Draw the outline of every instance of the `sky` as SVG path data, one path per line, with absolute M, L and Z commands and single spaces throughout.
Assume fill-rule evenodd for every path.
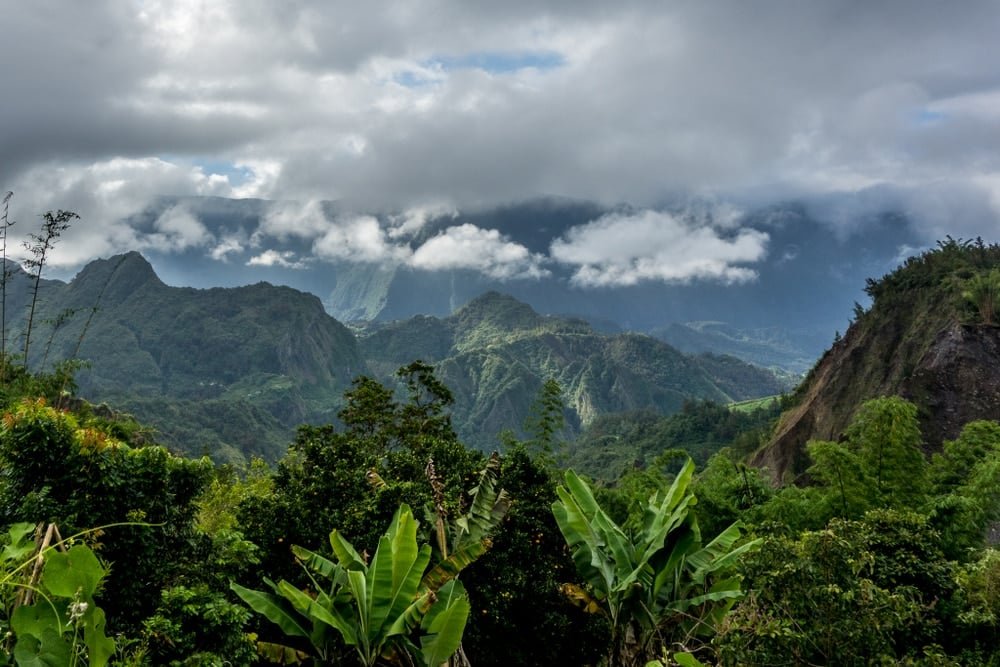
M 10 190 L 11 237 L 23 236 L 47 209 L 71 209 L 82 216 L 52 257 L 55 265 L 69 267 L 125 249 L 203 250 L 207 260 L 293 267 L 333 260 L 405 264 L 425 271 L 471 266 L 499 279 L 540 278 L 564 264 L 583 287 L 708 279 L 734 283 L 754 279 L 754 264 L 768 256 L 767 232 L 741 227 L 740 212 L 776 200 L 804 197 L 822 218 L 851 235 L 872 212 L 888 207 L 904 211 L 928 242 L 945 234 L 1000 240 L 1000 2 L 984 1 L 629 0 L 324 2 L 303 0 L 0 0 L 5 5 L 0 54 L 0 195 Z M 544 253 L 534 253 L 501 232 L 458 221 L 429 240 L 412 240 L 429 217 L 539 196 L 569 197 L 631 207 L 567 231 Z M 253 236 L 222 238 L 182 206 L 166 211 L 150 231 L 123 221 L 159 195 L 205 195 L 275 201 Z M 663 207 L 680 198 L 711 202 L 717 212 L 705 218 Z M 291 255 L 273 242 L 289 235 L 311 242 L 309 256 Z M 329 219 L 319 201 L 347 201 L 356 214 Z

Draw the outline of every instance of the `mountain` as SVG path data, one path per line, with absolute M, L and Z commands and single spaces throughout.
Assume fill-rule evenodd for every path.
M 635 333 L 603 334 L 583 320 L 541 314 L 510 296 L 488 291 L 445 318 L 422 316 L 349 329 L 328 314 L 317 296 L 268 283 L 203 289 L 167 286 L 143 255 L 133 252 L 89 263 L 71 282 L 42 281 L 29 354 L 29 368 L 46 368 L 61 359 L 86 360 L 76 376 L 81 397 L 129 412 L 156 430 L 156 439 L 177 450 L 237 462 L 254 455 L 273 460 L 283 453 L 299 423 L 333 423 L 352 379 L 366 373 L 392 385 L 394 370 L 419 358 L 434 364 L 441 379 L 455 392 L 454 425 L 468 445 L 495 448 L 499 431 L 521 427 L 539 388 L 549 377 L 558 380 L 565 390 L 570 434 L 607 412 L 646 409 L 669 415 L 694 398 L 721 402 L 777 393 L 786 388 L 772 373 L 727 356 L 685 355 L 658 339 Z M 15 266 L 8 287 L 7 331 L 23 332 L 31 281 Z M 7 340 L 12 351 L 22 338 Z
M 422 315 L 445 317 L 488 290 L 504 292 L 542 312 L 583 318 L 606 328 L 648 332 L 688 351 L 743 355 L 757 363 L 802 373 L 832 340 L 834 331 L 844 329 L 854 301 L 864 301 L 863 277 L 882 274 L 923 243 L 906 217 L 888 210 L 847 228 L 830 223 L 822 208 L 793 201 L 749 208 L 738 220 L 739 229 L 767 234 L 766 257 L 750 265 L 757 279 L 732 284 L 698 279 L 671 283 L 648 281 L 632 285 L 585 287 L 572 281 L 573 268 L 550 258 L 553 241 L 565 239 L 608 214 L 627 216 L 642 213 L 628 208 L 551 197 L 487 209 L 427 212 L 408 237 L 397 236 L 404 213 L 352 211 L 338 201 L 304 205 L 289 202 L 163 197 L 129 220 L 130 225 L 153 238 L 163 220 L 179 211 L 197 221 L 212 245 L 192 244 L 179 249 L 145 251 L 158 274 L 170 285 L 237 286 L 265 280 L 318 295 L 329 313 L 341 321 L 392 321 Z M 402 243 L 411 250 L 457 226 L 488 232 L 541 258 L 546 274 L 520 278 L 490 276 L 488 271 L 444 266 L 434 270 L 350 255 L 343 244 L 322 248 L 323 234 L 360 218 L 378 221 L 386 242 Z M 686 204 L 663 207 L 691 226 L 710 224 L 726 239 L 737 231 L 714 219 L 711 207 Z M 683 342 L 691 336 L 671 329 L 672 324 L 698 328 L 703 322 L 717 322 L 739 333 L 736 339 L 716 331 L 700 336 L 697 350 Z M 264 251 L 272 253 L 270 261 L 260 261 Z
M 725 402 L 779 393 L 786 388 L 772 373 L 733 358 L 710 355 L 689 356 L 652 337 L 633 333 L 610 335 L 597 332 L 584 320 L 542 315 L 509 295 L 491 292 L 474 299 L 446 318 L 420 316 L 397 322 L 373 325 L 359 338 L 362 352 L 371 370 L 383 376 L 417 356 L 437 367 L 439 376 L 455 394 L 454 419 L 464 442 L 484 448 L 495 446 L 497 433 L 506 428 L 519 429 L 544 381 L 551 378 L 560 382 L 567 406 L 568 434 L 574 434 L 601 414 L 648 408 L 663 414 L 675 413 L 691 398 Z
M 726 354 L 766 368 L 784 369 L 793 374 L 804 373 L 815 363 L 815 356 L 808 351 L 815 346 L 826 344 L 816 340 L 803 344 L 800 340 L 812 337 L 807 330 L 796 334 L 794 329 L 786 330 L 776 327 L 760 329 L 741 330 L 723 322 L 677 322 L 665 327 L 650 330 L 650 334 L 689 354 L 710 353 Z
M 340 396 L 354 377 L 367 371 L 351 332 L 326 313 L 317 297 L 292 289 L 263 283 L 237 288 L 200 289 L 171 287 L 163 283 L 143 256 L 135 252 L 90 263 L 68 284 L 52 282 L 44 287 L 30 356 L 32 369 L 58 359 L 78 358 L 90 361 L 77 375 L 81 396 L 132 412 L 142 421 L 158 429 L 160 441 L 189 453 L 209 452 L 223 461 L 253 454 L 273 459 L 283 451 L 295 426 L 306 421 L 329 421 L 334 418 Z M 60 328 L 51 326 L 59 314 L 72 314 Z M 23 321 L 12 320 L 8 330 L 23 330 Z
M 868 280 L 867 292 L 874 299 L 869 310 L 858 309 L 847 333 L 828 350 L 795 393 L 796 405 L 781 417 L 773 439 L 752 457 L 753 464 L 768 468 L 776 480 L 802 473 L 808 464 L 803 445 L 810 439 L 838 440 L 862 402 L 879 396 L 898 395 L 916 403 L 927 451 L 939 450 L 943 440 L 956 438 L 965 423 L 978 419 L 1000 420 L 1000 330 L 992 313 L 995 298 L 1000 300 L 1000 246 L 950 240 L 909 261 L 879 280 Z M 968 296 L 981 300 L 979 309 Z M 983 293 L 977 297 L 975 285 L 979 285 Z

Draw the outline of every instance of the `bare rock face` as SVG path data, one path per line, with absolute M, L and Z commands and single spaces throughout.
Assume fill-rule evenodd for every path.
M 770 443 L 755 454 L 751 461 L 756 466 L 767 468 L 776 483 L 801 474 L 809 465 L 804 446 L 810 439 L 837 440 L 849 424 L 856 410 L 864 401 L 881 396 L 897 395 L 916 403 L 927 452 L 939 451 L 943 441 L 956 438 L 966 423 L 980 419 L 1000 420 L 1000 328 L 988 325 L 946 324 L 933 335 L 917 335 L 913 329 L 941 323 L 916 320 L 891 326 L 856 326 L 826 353 L 808 379 L 801 402 L 783 415 Z
M 1000 328 L 993 326 L 954 325 L 940 332 L 933 345 L 920 361 L 916 369 L 903 385 L 901 394 L 921 407 L 921 420 L 926 443 L 929 447 L 938 447 L 943 440 L 955 438 L 967 422 L 980 419 L 1000 420 Z

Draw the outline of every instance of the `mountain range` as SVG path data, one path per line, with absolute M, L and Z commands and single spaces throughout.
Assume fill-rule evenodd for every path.
M 258 200 L 161 197 L 128 221 L 136 231 L 154 236 L 177 215 L 197 222 L 200 235 L 218 244 L 210 251 L 204 244 L 143 251 L 161 277 L 170 284 L 200 287 L 245 285 L 265 280 L 318 295 L 327 311 L 341 322 L 402 320 L 418 315 L 445 317 L 478 295 L 492 290 L 508 294 L 543 313 L 582 318 L 599 330 L 648 332 L 686 351 L 736 354 L 757 364 L 802 374 L 832 341 L 835 331 L 845 329 L 854 301 L 868 302 L 863 290 L 864 278 L 885 273 L 922 243 L 906 216 L 891 210 L 859 217 L 850 229 L 832 223 L 818 207 L 793 201 L 746 209 L 734 223 L 708 203 L 688 203 L 663 209 L 690 230 L 711 229 L 721 242 L 734 242 L 740 233 L 753 233 L 766 240 L 764 257 L 745 266 L 744 280 L 723 280 L 686 277 L 675 280 L 639 280 L 632 284 L 585 285 L 574 279 L 573 267 L 551 259 L 553 248 L 610 216 L 642 216 L 627 206 L 614 207 L 552 197 L 482 210 L 430 210 L 421 214 L 404 242 L 391 248 L 410 252 L 431 240 L 452 239 L 455 231 L 518 249 L 537 271 L 515 275 L 457 262 L 464 249 L 457 246 L 447 262 L 431 266 L 374 256 L 376 251 L 342 235 L 353 224 L 366 224 L 374 236 L 364 241 L 382 248 L 411 223 L 402 213 L 355 212 L 334 201 L 304 205 Z M 317 235 L 337 231 L 328 238 Z
M 664 342 L 639 333 L 600 333 L 584 320 L 542 315 L 509 295 L 489 291 L 444 318 L 424 316 L 347 328 L 326 312 L 318 296 L 263 282 L 241 287 L 203 289 L 167 286 L 142 255 L 133 252 L 90 263 L 69 282 L 43 280 L 28 365 L 35 370 L 70 357 L 88 362 L 76 375 L 81 396 L 130 412 L 157 430 L 156 439 L 178 450 L 236 462 L 254 454 L 272 460 L 282 454 L 297 424 L 334 422 L 344 393 L 354 378 L 365 373 L 391 383 L 393 370 L 418 358 L 431 363 L 456 396 L 453 412 L 456 428 L 468 444 L 484 448 L 497 446 L 496 435 L 503 429 L 519 430 L 540 385 L 552 377 L 563 386 L 570 435 L 603 413 L 646 408 L 665 414 L 678 410 L 687 399 L 734 400 L 778 393 L 789 386 L 768 371 L 724 355 L 685 355 Z M 31 282 L 21 269 L 9 264 L 7 332 L 22 332 Z M 16 349 L 16 336 L 10 336 L 10 349 Z

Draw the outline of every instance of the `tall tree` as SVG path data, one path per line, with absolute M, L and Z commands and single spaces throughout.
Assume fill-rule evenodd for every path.
M 40 234 L 31 233 L 24 245 L 31 255 L 24 262 L 33 281 L 32 294 L 25 332 L 25 340 L 23 352 L 25 368 L 29 363 L 29 355 L 31 335 L 41 282 L 41 274 L 49 255 L 62 233 L 69 228 L 71 220 L 80 218 L 75 212 L 60 209 L 54 213 L 50 210 L 43 215 L 43 222 Z
M 540 389 L 530 409 L 529 414 L 525 421 L 525 429 L 529 437 L 528 447 L 549 456 L 554 453 L 557 448 L 557 439 L 565 424 L 564 412 L 565 408 L 561 387 L 555 379 L 548 378 Z
M 846 432 L 848 445 L 859 454 L 864 471 L 870 480 L 872 494 L 876 504 L 888 507 L 905 508 L 919 506 L 926 498 L 928 491 L 927 463 L 921 449 L 922 439 L 915 405 L 897 396 L 872 399 L 862 405 Z

